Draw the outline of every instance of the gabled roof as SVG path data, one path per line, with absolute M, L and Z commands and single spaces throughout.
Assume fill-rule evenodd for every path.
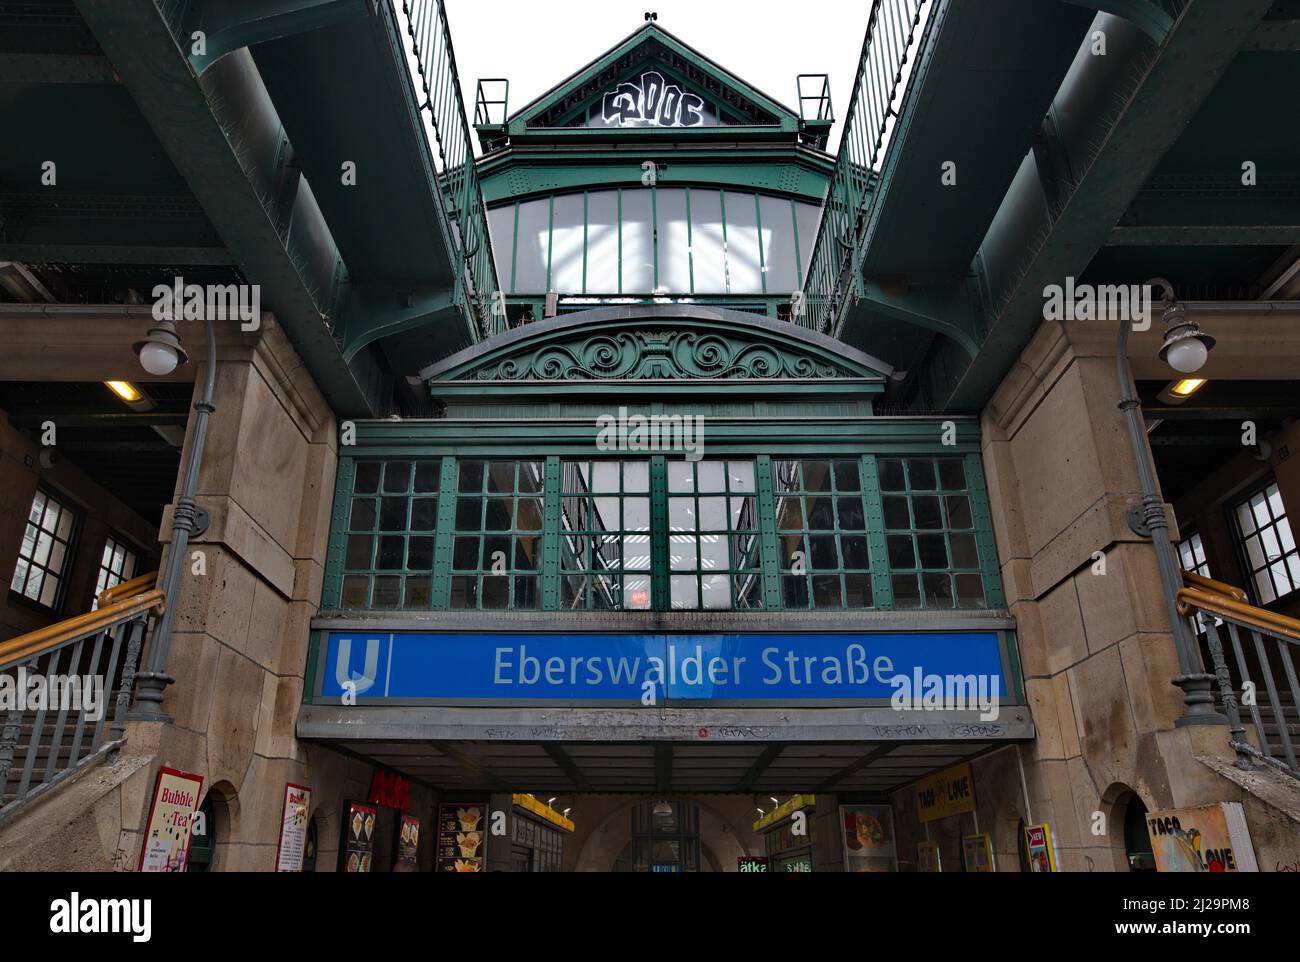
M 534 129 L 563 127 L 576 114 L 600 100 L 620 83 L 639 76 L 648 69 L 660 72 L 668 83 L 677 83 L 685 91 L 696 93 L 717 104 L 741 126 L 768 127 L 789 131 L 798 130 L 799 118 L 795 111 L 742 80 L 653 22 L 649 22 L 619 43 L 510 116 L 507 124 L 512 137 Z

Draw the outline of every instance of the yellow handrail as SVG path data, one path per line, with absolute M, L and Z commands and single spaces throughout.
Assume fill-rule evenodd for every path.
M 155 584 L 158 574 L 156 570 L 105 589 L 99 596 L 98 601 L 99 606 L 103 607 L 134 596 L 147 590 Z
M 1300 620 L 1246 604 L 1220 593 L 1207 591 L 1193 587 L 1185 587 L 1176 594 L 1180 614 L 1190 615 L 1194 609 L 1230 618 L 1243 623 L 1250 627 L 1280 635 L 1300 642 Z
M 62 621 L 0 643 L 0 665 L 11 664 L 55 647 L 72 639 L 99 631 L 151 609 L 155 615 L 161 614 L 167 600 L 161 589 L 156 588 L 132 597 Z
M 1244 590 L 1223 582 L 1189 571 L 1183 571 L 1182 576 L 1183 583 L 1187 587 L 1199 589 L 1206 592 L 1224 595 L 1243 604 L 1249 604 L 1250 599 Z

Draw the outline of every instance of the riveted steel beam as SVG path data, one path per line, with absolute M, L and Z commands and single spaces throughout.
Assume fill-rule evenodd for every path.
M 1119 17 L 1135 25 L 1145 33 L 1157 44 L 1163 42 L 1173 24 L 1173 17 L 1159 4 L 1151 0 L 1065 0 L 1065 2 Z
M 1107 56 L 1094 56 L 1085 42 L 1052 106 L 1048 152 L 1061 152 L 1074 176 L 1054 203 L 1044 185 L 1042 150 L 1027 154 L 986 236 L 973 267 L 981 282 L 990 323 L 976 359 L 963 358 L 957 345 L 941 345 L 933 368 L 945 382 L 931 381 L 930 392 L 947 410 L 976 410 L 991 393 L 1042 320 L 1045 288 L 1082 273 L 1101 249 L 1157 165 L 1219 81 L 1238 50 L 1270 6 L 1269 0 L 1242 0 L 1229 4 L 1189 0 L 1160 47 L 1154 47 L 1146 34 L 1120 18 L 1103 15 L 1098 25 L 1108 36 Z
M 384 410 L 386 394 L 373 360 L 359 356 L 351 366 L 344 358 L 334 337 L 340 299 L 347 282 L 346 267 L 306 179 L 302 177 L 284 127 L 247 49 L 238 50 L 213 63 L 199 79 L 186 57 L 187 38 L 179 35 L 154 0 L 76 0 L 77 6 L 172 160 L 251 283 L 260 284 L 262 304 L 274 312 L 335 412 L 358 417 Z
M 178 38 L 187 39 L 188 60 L 200 75 L 214 62 L 233 50 L 372 15 L 378 0 L 258 0 L 257 4 L 242 0 L 192 0 L 177 7 L 181 15 L 174 28 Z M 204 34 L 201 46 L 196 44 L 195 32 Z

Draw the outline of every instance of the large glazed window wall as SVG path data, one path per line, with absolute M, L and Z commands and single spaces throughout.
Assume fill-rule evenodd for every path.
M 816 235 L 820 206 L 786 197 L 697 187 L 649 187 L 597 190 L 535 198 L 499 206 L 489 211 L 489 222 L 501 285 L 512 294 L 616 294 L 789 295 L 800 288 Z
M 324 603 L 330 607 L 366 610 L 694 610 L 729 611 L 987 608 L 1002 605 L 978 456 L 868 457 L 731 457 L 691 461 L 661 457 L 630 459 L 357 458 L 343 463 Z

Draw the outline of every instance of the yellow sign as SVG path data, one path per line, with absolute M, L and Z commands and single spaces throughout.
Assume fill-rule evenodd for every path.
M 923 822 L 974 811 L 975 803 L 972 767 L 966 762 L 928 776 L 917 783 L 916 794 L 919 821 Z
M 529 794 L 512 794 L 512 805 L 523 808 L 569 832 L 574 832 L 576 827 L 574 822 L 544 803 Z
M 812 807 L 816 805 L 815 795 L 796 795 L 768 813 L 753 823 L 753 831 L 757 833 L 779 822 L 793 814 L 797 810 L 807 807 Z

